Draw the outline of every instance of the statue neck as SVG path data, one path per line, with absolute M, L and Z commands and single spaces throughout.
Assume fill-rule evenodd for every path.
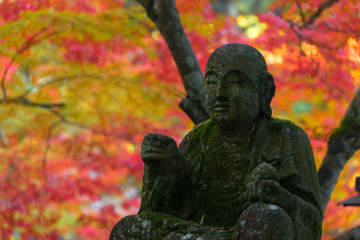
M 254 121 L 254 122 L 233 126 L 221 126 L 219 125 L 220 130 L 223 132 L 226 137 L 236 139 L 242 143 L 248 143 L 251 137 L 254 132 L 258 121 Z

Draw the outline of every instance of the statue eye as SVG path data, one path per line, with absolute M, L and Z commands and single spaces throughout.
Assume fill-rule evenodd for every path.
M 216 75 L 212 74 L 211 74 L 207 76 L 205 80 L 205 83 L 210 85 L 211 84 L 217 84 L 218 80 Z
M 241 76 L 237 76 L 236 74 L 229 74 L 226 78 L 227 83 L 238 84 L 242 83 L 242 81 Z
M 240 72 L 238 71 L 233 71 L 229 73 L 226 76 L 226 80 L 228 84 L 244 84 L 242 83 L 246 82 L 246 76 Z

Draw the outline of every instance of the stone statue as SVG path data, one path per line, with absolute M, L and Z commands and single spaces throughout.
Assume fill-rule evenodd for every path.
M 185 137 L 178 148 L 174 140 L 168 136 L 151 133 L 146 135 L 142 144 L 141 155 L 145 165 L 141 205 L 139 213 L 122 219 L 114 226 L 109 240 L 126 239 L 203 239 L 300 240 L 318 240 L 321 236 L 322 215 L 320 205 L 319 185 L 311 146 L 306 133 L 299 127 L 289 121 L 272 118 L 270 104 L 275 92 L 275 85 L 272 75 L 268 72 L 266 63 L 260 52 L 246 44 L 232 43 L 221 46 L 212 53 L 207 62 L 204 81 L 205 95 L 205 102 L 210 119 L 194 127 Z

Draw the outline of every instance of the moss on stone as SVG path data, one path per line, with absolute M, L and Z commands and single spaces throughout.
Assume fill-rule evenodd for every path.
M 273 118 L 272 118 L 267 121 L 269 121 L 268 128 L 273 132 L 278 134 L 281 133 L 287 129 L 289 129 L 289 132 L 301 132 L 303 131 L 300 127 L 296 125 L 292 122 L 288 120 Z

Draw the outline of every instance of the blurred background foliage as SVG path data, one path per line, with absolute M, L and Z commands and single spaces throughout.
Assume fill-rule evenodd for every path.
M 139 153 L 142 138 L 148 131 L 171 135 L 178 143 L 194 125 L 177 105 L 185 95 L 181 80 L 167 45 L 140 5 L 131 0 L 0 0 L 0 179 L 0 239 L 106 239 L 113 225 L 123 216 L 137 212 L 140 202 L 140 194 L 143 165 Z M 310 136 L 318 168 L 324 156 L 329 135 L 338 125 L 359 85 L 360 41 L 360 3 L 354 0 L 340 1 L 323 11 L 315 23 L 304 26 L 308 16 L 315 14 L 322 1 L 248 0 L 202 0 L 194 1 L 176 0 L 182 23 L 203 70 L 209 54 L 220 45 L 230 42 L 243 42 L 255 46 L 264 54 L 277 86 L 277 92 L 272 104 L 274 117 L 289 119 L 304 128 Z M 322 239 L 330 239 L 344 231 L 360 224 L 359 209 L 338 207 L 336 203 L 354 195 L 354 180 L 360 169 L 360 157 L 357 152 L 346 166 L 340 177 L 325 214 Z

